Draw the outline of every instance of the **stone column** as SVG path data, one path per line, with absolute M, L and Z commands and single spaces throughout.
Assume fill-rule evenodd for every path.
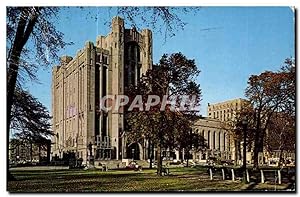
M 224 147 L 225 149 L 224 144 L 224 131 L 220 131 L 220 151 L 223 152 L 224 152 Z
M 229 135 L 228 137 L 227 133 L 225 133 L 225 138 L 224 147 L 225 151 L 228 151 L 229 139 L 228 141 Z
M 214 131 L 211 131 L 210 134 L 210 149 L 213 150 L 214 136 Z
M 208 131 L 205 131 L 204 129 L 204 137 L 205 141 L 204 141 L 207 145 L 208 141 Z
M 221 151 L 220 147 L 220 143 L 219 138 L 220 140 L 219 136 L 220 137 L 219 135 L 220 131 L 216 131 L 215 134 L 215 146 L 216 144 L 215 149 L 219 149 Z
M 199 160 L 202 160 L 202 153 L 203 155 L 202 151 L 199 151 Z
M 179 151 L 177 150 L 175 151 L 176 159 L 178 162 L 179 160 Z

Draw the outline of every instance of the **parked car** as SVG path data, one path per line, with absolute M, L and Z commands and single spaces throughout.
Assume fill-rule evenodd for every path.
M 142 166 L 138 165 L 139 164 L 135 161 L 131 161 L 126 167 L 126 169 L 129 169 L 137 171 L 141 171 L 142 170 Z

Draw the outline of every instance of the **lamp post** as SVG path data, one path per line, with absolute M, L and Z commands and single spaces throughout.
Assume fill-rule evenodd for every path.
M 243 178 L 245 179 L 243 179 L 244 183 L 247 183 L 247 174 L 246 169 L 247 171 L 246 162 L 246 136 L 248 121 L 246 117 L 244 117 L 242 121 L 243 131 L 243 136 L 244 140 L 243 147 L 243 168 L 244 174 Z

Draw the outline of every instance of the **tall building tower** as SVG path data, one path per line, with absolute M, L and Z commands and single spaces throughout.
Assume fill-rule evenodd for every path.
M 57 156 L 62 157 L 63 152 L 72 151 L 74 152 L 85 161 L 87 162 L 91 146 L 95 159 L 120 159 L 126 157 L 126 143 L 123 138 L 124 126 L 124 111 L 111 111 L 105 112 L 100 109 L 100 99 L 109 95 L 114 96 L 126 94 L 127 88 L 132 84 L 137 84 L 141 75 L 152 68 L 152 32 L 146 28 L 139 33 L 135 28 L 129 29 L 125 29 L 123 19 L 115 16 L 112 20 L 112 31 L 106 36 L 98 36 L 95 44 L 91 42 L 86 42 L 84 48 L 77 52 L 76 57 L 63 56 L 59 65 L 53 67 L 52 74 L 52 105 L 53 129 L 55 134 L 53 138 L 53 156 Z

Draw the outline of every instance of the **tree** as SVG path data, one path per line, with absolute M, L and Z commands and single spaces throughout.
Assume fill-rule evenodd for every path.
M 279 113 L 275 113 L 271 120 L 269 125 L 268 127 L 266 139 L 267 150 L 270 152 L 275 151 L 279 151 L 279 155 L 280 163 L 282 163 L 283 159 L 282 155 L 283 151 L 291 152 L 295 151 L 296 135 L 295 131 L 296 131 L 295 119 L 288 114 L 288 113 L 281 112 Z
M 263 151 L 264 143 L 265 139 L 266 131 L 271 122 L 271 120 L 275 113 L 286 111 L 294 111 L 295 103 L 295 73 L 291 72 L 292 73 L 284 72 L 287 70 L 283 69 L 283 71 L 276 72 L 266 71 L 258 75 L 253 75 L 249 78 L 248 82 L 248 86 L 245 93 L 250 102 L 252 107 L 253 107 L 252 120 L 254 124 L 254 167 L 258 167 L 258 153 Z M 291 61 L 285 61 L 288 65 L 292 65 Z M 291 66 L 287 67 L 291 69 Z
M 235 155 L 234 164 L 237 165 L 238 158 L 242 155 L 241 154 L 240 145 L 244 136 L 243 135 L 243 127 L 242 122 L 245 117 L 248 121 L 247 126 L 247 133 L 246 131 L 247 137 L 246 146 L 250 152 L 252 146 L 253 138 L 255 131 L 255 121 L 254 123 L 255 112 L 253 108 L 249 103 L 245 102 L 242 106 L 240 110 L 234 111 L 232 111 L 233 117 L 231 120 L 227 120 L 226 122 L 222 122 L 222 128 L 227 131 L 227 134 L 230 139 L 233 140 L 234 145 L 235 149 Z
M 47 108 L 28 92 L 17 88 L 14 98 L 13 102 L 12 115 L 12 121 L 11 128 L 15 133 L 15 137 L 30 144 L 34 144 L 38 145 L 40 149 L 47 149 L 47 153 L 48 161 L 50 161 L 50 156 L 51 140 L 49 139 L 53 134 L 51 128 L 51 117 L 48 112 Z
M 199 132 L 195 132 L 192 127 L 194 122 L 199 118 L 197 116 L 186 118 L 188 117 L 184 117 L 180 118 L 180 116 L 175 119 L 174 124 L 179 128 L 175 134 L 176 138 L 175 143 L 175 149 L 178 149 L 179 151 L 184 150 L 186 156 L 187 168 L 189 165 L 189 157 L 190 151 L 197 152 L 202 149 L 207 147 L 207 143 L 205 141 L 204 136 L 202 136 Z
M 295 119 L 296 113 L 296 75 L 295 60 L 291 58 L 287 58 L 284 63 L 279 72 L 280 73 L 281 73 L 284 78 L 284 85 L 283 83 L 284 89 L 284 94 L 288 95 L 282 107 L 282 111 L 284 111 L 289 114 L 289 115 Z
M 185 109 L 189 103 L 182 104 L 184 94 L 188 97 L 195 96 L 193 102 L 194 106 L 199 106 L 201 98 L 201 90 L 199 85 L 194 82 L 195 77 L 201 72 L 198 70 L 194 60 L 187 59 L 183 54 L 179 53 L 168 55 L 163 55 L 158 65 L 154 66 L 152 70 L 148 70 L 145 75 L 141 78 L 140 82 L 136 87 L 132 87 L 134 93 L 132 97 L 136 95 L 142 95 L 143 103 L 147 103 L 148 97 L 150 95 L 156 95 L 159 99 L 159 103 L 156 105 L 149 108 L 151 110 L 136 110 L 131 112 L 127 112 L 128 116 L 127 121 L 127 135 L 137 140 L 145 137 L 151 140 L 152 143 L 156 145 L 157 149 L 158 168 L 157 171 L 160 176 L 162 172 L 162 161 L 161 152 L 163 148 L 174 148 L 176 144 L 177 136 L 183 132 L 186 132 L 187 125 L 191 123 L 190 118 L 197 112 L 189 109 L 181 110 L 178 109 Z M 163 102 L 163 97 L 170 101 L 174 100 L 173 106 Z
M 131 26 L 139 26 L 137 27 L 147 26 L 155 30 L 159 33 L 164 34 L 165 41 L 168 36 L 171 37 L 175 36 L 178 30 L 183 30 L 187 23 L 183 21 L 179 15 L 186 15 L 191 13 L 194 14 L 200 10 L 200 7 L 168 7 L 164 6 L 156 7 L 130 7 L 127 6 L 123 7 L 116 7 L 116 15 L 120 15 L 128 21 Z M 112 9 L 114 8 L 109 8 Z
M 53 22 L 58 12 L 58 8 L 52 7 L 7 7 L 7 81 L 7 129 L 10 129 L 12 103 L 18 77 L 20 77 L 20 70 L 25 72 L 23 73 L 31 79 L 36 79 L 35 73 L 40 66 L 45 65 L 51 65 L 52 61 L 58 59 L 57 52 L 67 44 L 63 40 L 63 34 L 57 30 Z M 28 41 L 35 44 L 29 46 Z

